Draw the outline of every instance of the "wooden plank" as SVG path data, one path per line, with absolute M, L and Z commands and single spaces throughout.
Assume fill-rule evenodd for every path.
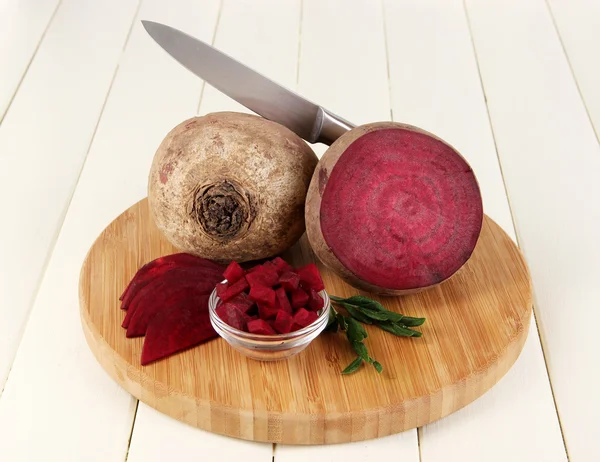
M 30 63 L 58 5 L 60 0 L 8 0 L 0 3 L 0 69 L 2 69 L 2 79 L 0 79 L 0 124 L 16 91 Z
M 2 155 L 2 180 L 0 184 L 3 211 L 10 220 L 5 220 L 0 232 L 0 261 L 10 262 L 10 271 L 6 271 L 0 279 L 0 292 L 3 296 L 3 302 L 0 306 L 0 389 L 7 375 L 38 285 L 77 180 L 131 23 L 136 5 L 136 1 L 102 3 L 65 0 L 59 9 L 0 128 L 0 151 Z
M 598 264 L 600 260 L 600 244 L 597 231 L 600 227 L 600 209 L 591 204 L 600 196 L 600 149 L 544 0 L 524 2 L 518 0 L 496 1 L 489 0 L 466 3 L 494 132 L 521 245 L 529 264 L 533 280 L 537 319 L 570 461 L 600 460 L 600 447 L 596 442 L 600 427 L 597 416 L 600 411 L 600 370 L 597 366 L 599 346 L 596 327 L 600 321 L 600 290 Z M 543 422 L 536 418 L 536 427 Z
M 202 83 L 170 58 L 144 31 L 138 19 L 154 19 L 169 23 L 209 40 L 213 33 L 219 6 L 219 0 L 199 3 L 193 0 L 166 3 L 160 0 L 147 0 L 140 11 L 114 82 L 77 188 L 33 308 L 9 379 L 0 400 L 0 460 L 15 461 L 47 460 L 123 461 L 126 453 L 136 401 L 113 382 L 95 361 L 84 339 L 78 312 L 78 283 L 81 264 L 94 239 L 113 218 L 146 194 L 147 175 L 154 152 L 166 132 L 181 120 L 195 113 Z M 102 73 L 113 66 L 104 55 L 111 50 L 110 43 L 120 34 L 117 57 L 121 51 L 127 30 L 134 16 L 136 3 L 80 1 L 65 1 L 56 17 L 57 30 L 46 37 L 59 42 L 52 51 L 55 58 L 70 45 L 90 57 L 84 64 L 58 61 L 77 80 L 67 83 L 39 81 L 40 87 L 71 92 L 74 85 L 83 86 L 76 92 L 83 106 L 93 103 L 81 94 L 96 77 L 86 74 Z M 64 124 L 81 128 L 77 118 L 87 116 L 84 111 L 69 117 L 65 111 L 53 128 L 59 131 Z M 69 133 L 62 130 L 60 147 L 70 147 Z M 38 116 L 39 103 L 22 110 L 30 116 Z M 55 172 L 40 160 L 40 173 L 34 179 L 44 180 L 41 171 Z M 56 116 L 57 107 L 43 106 L 48 119 Z M 13 116 L 21 103 L 16 99 L 9 116 Z M 45 194 L 51 200 L 46 207 L 54 203 L 56 197 Z M 63 103 L 73 105 L 72 98 L 65 98 Z M 45 41 L 35 61 L 44 53 Z M 57 156 L 62 154 L 55 149 L 49 153 Z M 42 154 L 48 154 L 41 145 L 38 150 Z M 35 74 L 33 65 L 27 78 Z M 40 125 L 52 127 L 50 120 Z M 49 177 L 48 182 L 55 184 L 57 180 Z M 46 80 L 51 75 L 45 67 Z M 48 149 L 57 145 L 47 142 Z
M 461 1 L 427 0 L 416 3 L 412 0 L 386 1 L 385 6 L 393 114 L 395 120 L 417 125 L 439 135 L 455 146 L 468 160 L 476 172 L 482 190 L 485 212 L 492 217 L 514 238 L 514 229 L 491 131 L 466 17 Z M 553 461 L 566 460 L 560 431 L 536 326 L 533 319 L 525 348 L 517 362 L 505 377 L 485 395 L 464 409 L 438 422 L 425 426 L 421 432 L 421 461 L 525 461 L 536 460 Z M 406 43 L 418 43 L 420 46 L 406 47 Z
M 383 13 L 380 3 L 363 0 L 352 2 L 352 7 L 342 0 L 303 0 L 298 88 L 300 94 L 356 124 L 385 120 L 390 120 L 390 100 L 386 61 Z M 378 460 L 390 460 L 419 461 L 416 430 L 411 430 L 401 434 L 360 443 L 315 447 L 277 445 L 274 458 L 278 462 L 290 462 L 300 460 L 310 460 L 315 462 L 345 460 L 354 462 L 368 460 L 374 457 Z M 321 155 L 327 147 L 315 144 L 314 150 Z
M 596 136 L 600 138 L 600 87 L 598 83 L 600 79 L 600 64 L 597 53 L 600 49 L 600 30 L 599 26 L 600 10 L 600 3 L 593 0 L 572 0 L 568 2 L 553 0 L 548 0 L 548 5 L 552 14 L 571 67 L 589 115 L 595 128 Z

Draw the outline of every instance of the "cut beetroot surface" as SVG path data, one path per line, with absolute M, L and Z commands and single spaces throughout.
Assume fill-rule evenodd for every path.
M 227 290 L 229 286 L 229 283 L 219 283 L 217 284 L 216 285 L 216 293 L 219 298 L 222 298 L 223 295 Z
M 288 292 L 291 292 L 299 288 L 300 281 L 300 277 L 295 273 L 289 271 L 282 274 L 279 279 L 279 282 L 284 289 Z
M 277 314 L 280 311 L 277 306 L 273 307 L 268 305 L 261 302 L 257 302 L 258 308 L 258 312 L 259 318 L 266 320 L 273 319 L 275 318 Z
M 276 269 L 279 275 L 281 275 L 287 272 L 289 272 L 293 270 L 291 266 L 284 260 L 280 257 L 277 257 L 272 260 L 272 262 Z
M 281 310 L 277 314 L 273 326 L 276 331 L 281 334 L 285 334 L 290 332 L 293 324 L 294 324 L 294 320 L 291 314 Z
M 303 307 L 308 303 L 309 299 L 309 295 L 303 290 L 299 288 L 291 293 L 291 303 L 293 308 L 299 308 Z
M 246 275 L 246 278 L 250 286 L 251 287 L 260 286 L 271 287 L 275 286 L 278 282 L 279 277 L 275 269 L 269 268 L 265 268 L 263 265 L 262 269 Z
M 470 257 L 478 239 L 482 225 L 483 211 L 479 187 L 473 171 L 463 158 L 448 145 L 426 134 L 398 127 L 380 129 L 361 135 L 344 150 L 331 171 L 322 192 L 320 210 L 320 228 L 327 246 L 343 266 L 360 280 L 375 286 L 395 290 L 405 290 L 426 287 L 443 281 L 459 269 Z
M 275 308 L 276 304 L 276 297 L 275 292 L 272 288 L 268 287 L 260 286 L 255 286 L 250 289 L 249 296 L 250 299 L 256 302 L 260 302 L 273 308 Z
M 245 278 L 242 278 L 235 283 L 229 286 L 225 292 L 220 296 L 221 300 L 225 302 L 229 300 L 243 292 L 249 288 L 248 283 Z
M 316 264 L 313 263 L 298 269 L 297 273 L 300 279 L 302 285 L 306 290 L 313 289 L 318 292 L 324 289 L 324 285 L 317 267 Z
M 309 300 L 307 304 L 308 309 L 312 311 L 317 311 L 321 310 L 324 306 L 324 301 L 322 297 L 313 289 L 312 288 L 309 292 Z
M 240 310 L 245 313 L 248 313 L 255 305 L 253 301 L 249 299 L 246 293 L 243 292 L 238 295 L 228 300 L 226 303 L 236 306 Z
M 217 335 L 210 322 L 207 302 L 200 306 L 189 303 L 187 299 L 182 301 L 154 317 L 147 330 L 141 357 L 141 364 L 146 365 L 150 363 L 190 348 L 217 337 Z
M 276 333 L 274 329 L 263 319 L 251 320 L 247 325 L 249 333 L 260 335 L 275 335 Z
M 294 315 L 293 319 L 295 323 L 303 327 L 305 327 L 311 324 L 318 319 L 318 315 L 313 311 L 309 311 L 301 307 Z
M 236 262 L 232 261 L 225 270 L 223 274 L 224 278 L 231 284 L 235 283 L 243 277 L 245 276 L 245 272 L 241 266 Z
M 232 304 L 228 303 L 224 303 L 219 306 L 216 310 L 217 315 L 225 322 L 229 325 L 239 330 L 247 331 L 247 323 L 252 320 L 250 316 L 247 315 L 243 312 L 236 306 Z
M 285 291 L 281 286 L 280 288 L 276 289 L 277 307 L 279 309 L 290 314 L 292 314 L 293 311 L 289 300 L 287 295 Z

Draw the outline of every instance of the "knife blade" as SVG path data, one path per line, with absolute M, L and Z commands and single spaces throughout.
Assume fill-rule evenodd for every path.
M 310 143 L 321 143 L 329 145 L 344 133 L 355 126 L 351 123 L 268 78 L 231 57 L 204 42 L 170 26 L 142 19 L 142 24 L 150 36 L 172 57 L 187 69 L 220 91 L 260 116 L 285 126 Z

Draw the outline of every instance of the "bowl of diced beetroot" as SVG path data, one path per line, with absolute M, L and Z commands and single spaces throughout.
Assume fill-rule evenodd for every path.
M 232 262 L 224 272 L 225 279 L 216 286 L 209 299 L 209 311 L 211 324 L 217 333 L 236 350 L 250 358 L 265 361 L 274 361 L 288 358 L 304 350 L 326 327 L 329 319 L 330 301 L 317 267 L 314 263 L 295 269 L 281 258 L 277 257 L 264 263 L 245 270 L 236 262 Z

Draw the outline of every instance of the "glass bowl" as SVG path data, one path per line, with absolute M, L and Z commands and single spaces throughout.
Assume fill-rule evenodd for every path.
M 216 287 L 211 294 L 208 302 L 210 321 L 216 332 L 230 345 L 245 356 L 255 360 L 264 361 L 276 361 L 289 358 L 303 351 L 327 326 L 331 304 L 330 299 L 325 290 L 319 292 L 324 301 L 324 307 L 316 313 L 320 316 L 313 323 L 301 329 L 287 334 L 267 335 L 254 334 L 236 329 L 226 323 L 217 315 L 216 310 L 223 301 L 216 295 Z

